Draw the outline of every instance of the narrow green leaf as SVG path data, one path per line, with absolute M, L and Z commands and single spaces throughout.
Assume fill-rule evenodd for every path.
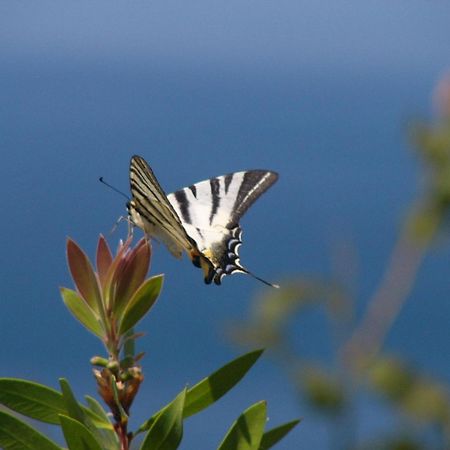
M 76 319 L 90 331 L 98 337 L 103 338 L 104 336 L 104 331 L 98 319 L 98 316 L 92 308 L 79 296 L 77 292 L 67 288 L 60 288 L 61 295 L 64 303 L 69 310 Z
M 273 428 L 270 430 L 264 433 L 260 443 L 259 450 L 267 450 L 271 448 L 286 436 L 292 429 L 296 427 L 301 420 L 299 419 L 281 425 Z
M 87 404 L 88 402 L 88 407 L 81 406 L 86 415 L 90 418 L 96 427 L 107 430 L 114 430 L 113 426 L 106 412 L 98 401 L 92 397 L 86 395 L 85 397 Z
M 62 450 L 62 449 L 46 437 L 30 426 L 13 416 L 0 410 L 0 447 L 4 450 Z
M 96 438 L 99 441 L 103 442 L 104 438 L 103 430 L 110 429 L 110 423 L 105 423 L 102 419 L 87 408 L 80 405 L 77 401 L 67 380 L 63 378 L 59 378 L 63 399 L 66 406 L 66 411 L 64 415 L 66 415 L 82 424 L 86 426 Z
M 117 277 L 120 273 L 119 267 L 123 264 L 125 255 L 129 248 L 132 240 L 132 236 L 129 236 L 125 242 L 120 241 L 117 250 L 116 254 L 111 263 L 107 271 L 104 279 L 102 283 L 103 289 L 103 296 L 109 307 L 111 306 L 113 301 L 114 301 L 115 291 L 117 284 Z
M 113 257 L 110 249 L 108 245 L 106 240 L 103 235 L 100 235 L 97 246 L 96 257 L 96 261 L 97 271 L 102 288 L 104 289 L 108 270 L 112 263 Z
M 43 385 L 25 380 L 9 378 L 0 378 L 0 403 L 13 410 L 28 417 L 48 423 L 55 424 L 59 424 L 59 420 L 58 415 L 66 413 L 65 405 L 61 395 L 58 391 Z
M 10 409 L 28 417 L 44 422 L 52 424 L 59 424 L 59 414 L 68 414 L 65 403 L 61 393 L 44 385 L 26 380 L 10 378 L 0 378 L 0 403 Z M 112 429 L 112 425 L 107 417 L 99 416 L 80 405 L 80 406 L 90 417 L 97 427 L 104 428 Z
M 126 256 L 125 263 L 121 268 L 120 273 L 120 277 L 117 278 L 117 283 L 115 295 L 116 302 L 114 305 L 114 312 L 120 317 L 129 300 L 137 289 L 139 288 L 144 281 L 149 268 L 150 258 L 150 245 L 148 239 L 144 237 L 137 244 Z
M 119 396 L 115 377 L 113 375 L 111 378 L 111 387 L 113 392 L 114 400 L 116 404 L 116 406 L 120 414 L 121 420 L 122 421 L 124 422 L 128 420 L 128 415 L 124 409 L 119 399 Z
M 164 275 L 157 275 L 146 280 L 138 289 L 132 297 L 129 303 L 124 310 L 122 321 L 121 319 L 119 334 L 122 335 L 136 324 L 148 311 L 152 307 L 159 295 L 162 286 Z
M 67 256 L 69 268 L 74 282 L 78 290 L 83 298 L 93 310 L 99 313 L 102 307 L 101 295 L 98 282 L 92 266 L 87 256 L 73 240 L 69 239 L 67 241 Z
M 241 415 L 233 424 L 227 433 L 224 439 L 218 448 L 218 450 L 258 450 L 261 442 L 267 418 L 266 401 L 261 401 L 251 406 L 241 414 Z
M 108 449 L 119 449 L 119 444 L 118 437 L 114 429 L 106 412 L 98 401 L 92 397 L 86 395 L 85 399 L 88 405 L 87 413 L 96 425 L 101 436 L 101 441 L 104 447 Z M 97 422 L 101 419 L 101 423 Z
M 81 423 L 85 423 L 85 414 L 81 407 L 77 401 L 67 380 L 63 378 L 60 378 L 59 381 L 62 393 L 63 398 L 66 408 L 65 414 Z
M 123 349 L 123 353 L 125 358 L 134 358 L 135 354 L 135 346 L 134 329 L 130 328 L 126 333 L 124 341 Z
M 183 411 L 186 394 L 186 389 L 184 389 L 168 406 L 156 419 L 147 434 L 139 450 L 176 450 L 178 447 L 183 435 Z
M 265 350 L 255 350 L 241 356 L 228 363 L 209 376 L 199 382 L 187 391 L 183 415 L 184 419 L 200 412 L 208 407 L 223 396 L 237 384 L 241 380 L 262 354 Z M 139 427 L 135 434 L 136 435 L 149 429 L 157 418 L 168 406 L 165 406 Z
M 67 416 L 61 415 L 60 417 L 61 425 L 66 442 L 68 446 L 69 450 L 102 450 L 102 448 L 93 435 L 83 424 Z
M 185 406 L 184 415 L 185 418 L 195 414 L 206 408 L 223 396 L 239 382 L 254 364 L 262 354 L 264 350 L 255 350 L 239 357 L 228 363 L 218 370 L 198 383 L 188 390 Z
M 101 419 L 102 421 L 106 423 L 110 423 L 107 413 L 103 408 L 101 404 L 94 398 L 88 395 L 85 395 L 85 399 L 88 405 L 89 410 L 97 417 Z

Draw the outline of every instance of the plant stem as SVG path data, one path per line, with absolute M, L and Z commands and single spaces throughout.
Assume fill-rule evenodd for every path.
M 352 365 L 361 361 L 361 356 L 365 359 L 372 357 L 378 353 L 382 346 L 388 333 L 399 314 L 413 286 L 418 270 L 427 250 L 427 245 L 420 244 L 413 241 L 409 233 L 405 230 L 401 235 L 394 248 L 388 265 L 379 286 L 369 301 L 365 315 L 351 337 L 344 346 L 341 353 L 345 361 Z
M 120 446 L 120 450 L 129 450 L 129 438 L 127 432 L 127 424 L 123 424 L 119 422 L 115 425 L 116 432 L 119 438 Z

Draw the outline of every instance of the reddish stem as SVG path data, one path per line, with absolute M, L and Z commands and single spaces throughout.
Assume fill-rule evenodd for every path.
M 127 431 L 127 424 L 123 424 L 119 422 L 115 424 L 115 429 L 117 434 L 119 438 L 120 446 L 120 450 L 129 450 L 129 437 Z

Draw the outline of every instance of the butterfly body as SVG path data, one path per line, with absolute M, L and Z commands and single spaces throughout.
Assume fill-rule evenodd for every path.
M 152 171 L 144 159 L 138 156 L 132 156 L 130 164 L 130 182 L 132 199 L 127 206 L 131 222 L 140 228 L 147 234 L 158 239 L 165 244 L 171 253 L 179 258 L 185 250 L 195 266 L 203 269 L 205 282 L 220 284 L 223 277 L 238 272 L 252 274 L 241 265 L 238 251 L 242 243 L 242 231 L 239 225 L 239 220 L 253 202 L 277 180 L 278 176 L 275 172 L 260 170 L 242 171 L 214 178 L 197 183 L 168 195 L 164 193 Z

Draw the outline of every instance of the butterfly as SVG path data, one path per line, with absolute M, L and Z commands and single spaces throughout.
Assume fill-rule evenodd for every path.
M 130 160 L 130 186 L 132 198 L 127 204 L 128 215 L 131 223 L 140 228 L 148 235 L 164 243 L 173 256 L 180 258 L 185 251 L 194 265 L 203 270 L 205 283 L 209 285 L 212 281 L 219 286 L 224 276 L 236 273 L 248 274 L 270 286 L 279 287 L 257 277 L 242 266 L 239 256 L 239 249 L 242 243 L 242 231 L 239 225 L 239 220 L 258 197 L 268 189 L 279 178 L 277 173 L 265 170 L 251 170 L 233 173 L 205 180 L 167 195 L 164 192 L 150 167 L 142 157 L 135 155 Z

